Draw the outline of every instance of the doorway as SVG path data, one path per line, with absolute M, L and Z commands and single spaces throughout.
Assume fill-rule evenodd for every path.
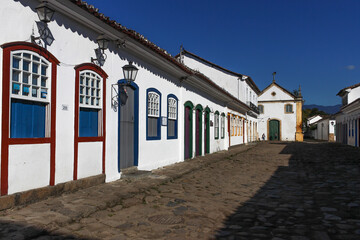
M 184 120 L 184 159 L 187 159 L 192 158 L 193 152 L 192 154 L 193 148 L 193 140 L 192 142 L 193 136 L 193 113 L 192 108 L 193 110 L 193 104 L 189 101 L 184 104 L 185 109 Z
M 123 169 L 139 165 L 138 164 L 138 103 L 139 99 L 138 94 L 138 86 L 133 82 L 128 86 L 119 86 L 119 94 L 118 117 L 119 121 L 118 132 L 118 170 L 119 172 Z M 126 83 L 122 80 L 117 83 Z
M 203 109 L 201 105 L 197 105 L 196 108 L 196 134 L 195 155 L 197 156 L 201 156 L 202 154 L 202 113 Z
M 280 122 L 277 120 L 270 120 L 269 123 L 269 140 L 272 141 L 276 141 L 280 140 Z
M 210 153 L 210 110 L 207 106 L 207 108 L 205 108 L 204 121 L 204 153 L 206 154 Z

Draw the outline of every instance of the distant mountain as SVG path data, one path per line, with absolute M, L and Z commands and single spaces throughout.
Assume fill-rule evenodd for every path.
M 342 105 L 340 104 L 332 106 L 325 106 L 313 104 L 309 105 L 303 105 L 303 109 L 311 109 L 316 108 L 320 111 L 323 111 L 329 114 L 333 114 L 337 113 L 340 109 Z

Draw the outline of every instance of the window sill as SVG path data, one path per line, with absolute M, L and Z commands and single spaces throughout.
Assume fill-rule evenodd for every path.
M 178 137 L 176 136 L 171 136 L 173 137 L 168 136 L 167 139 L 169 140 L 178 139 Z
M 51 142 L 51 138 L 9 138 L 9 144 L 13 145 L 20 144 L 40 144 L 49 143 Z
M 104 137 L 100 136 L 102 137 L 80 137 L 78 138 L 78 142 L 99 142 L 104 141 Z
M 161 137 L 148 137 L 147 135 L 146 139 L 147 141 L 160 140 L 161 140 Z

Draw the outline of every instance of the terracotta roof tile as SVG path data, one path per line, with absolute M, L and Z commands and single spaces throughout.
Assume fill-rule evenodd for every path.
M 358 83 L 351 86 L 347 87 L 346 87 L 340 90 L 337 94 L 337 95 L 341 96 L 344 92 L 345 94 L 345 90 L 348 89 L 352 89 L 360 86 L 360 83 Z
M 147 47 L 163 57 L 167 60 L 175 65 L 181 69 L 186 73 L 191 74 L 189 75 L 194 75 L 208 82 L 212 86 L 232 99 L 233 101 L 238 103 L 247 109 L 251 110 L 247 105 L 236 98 L 231 94 L 216 84 L 202 73 L 193 70 L 181 63 L 169 53 L 165 50 L 156 45 L 150 41 L 142 35 L 131 29 L 129 29 L 114 20 L 112 20 L 108 17 L 101 13 L 99 13 L 99 9 L 93 6 L 82 0 L 69 0 L 81 8 L 88 12 L 115 29 L 123 33 Z
M 222 67 L 207 60 L 195 54 L 184 49 L 183 48 L 182 53 L 184 53 L 190 55 L 197 58 L 202 61 L 205 62 L 210 65 L 227 72 L 234 75 L 239 76 L 237 77 L 247 76 L 248 78 L 246 81 L 253 87 L 258 94 L 260 93 L 260 90 L 250 76 L 245 75 L 243 74 L 237 73 Z M 174 57 L 176 58 L 181 54 L 178 54 Z

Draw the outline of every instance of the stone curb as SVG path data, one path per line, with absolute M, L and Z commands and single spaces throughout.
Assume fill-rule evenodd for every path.
M 103 174 L 90 177 L 73 181 L 58 184 L 54 186 L 50 186 L 44 187 L 22 192 L 0 197 L 0 211 L 22 205 L 30 204 L 44 200 L 52 196 L 59 196 L 64 193 L 71 193 L 76 191 L 94 186 L 101 184 L 105 182 L 105 175 Z
M 68 189 L 73 191 L 53 191 L 55 194 L 50 198 L 41 202 L 35 203 L 34 208 L 38 205 L 41 206 L 45 205 L 50 209 L 49 213 L 56 212 L 65 216 L 64 218 L 61 218 L 55 221 L 59 226 L 63 226 L 73 222 L 77 222 L 99 211 L 114 207 L 121 204 L 123 208 L 132 206 L 131 201 L 125 201 L 133 198 L 149 189 L 171 182 L 185 175 L 193 172 L 217 162 L 226 160 L 239 154 L 249 150 L 258 144 L 249 144 L 234 147 L 226 151 L 219 152 L 203 156 L 166 166 L 152 171 L 152 173 L 142 178 L 131 180 L 127 179 L 123 179 L 110 183 L 102 184 L 97 181 L 106 179 L 104 175 L 96 176 L 94 180 L 97 185 L 84 189 L 71 187 L 79 180 L 63 184 L 61 189 Z M 40 195 L 36 193 L 41 190 L 36 189 L 28 192 L 36 192 L 27 194 L 33 197 L 27 199 L 26 204 L 36 201 L 36 197 Z M 6 196 L 10 201 L 14 202 L 17 194 Z M 21 204 L 26 203 L 18 201 L 18 205 L 7 205 L 9 209 L 14 206 L 18 206 L 22 208 Z M 89 186 L 89 181 L 85 181 L 81 186 L 85 185 Z M 60 201 L 64 206 L 55 207 Z M 70 210 L 71 213 L 65 213 L 64 209 Z M 71 211 L 71 209 L 76 209 L 76 211 Z M 46 192 L 50 190 L 42 190 Z M 56 188 L 57 186 L 49 188 Z

